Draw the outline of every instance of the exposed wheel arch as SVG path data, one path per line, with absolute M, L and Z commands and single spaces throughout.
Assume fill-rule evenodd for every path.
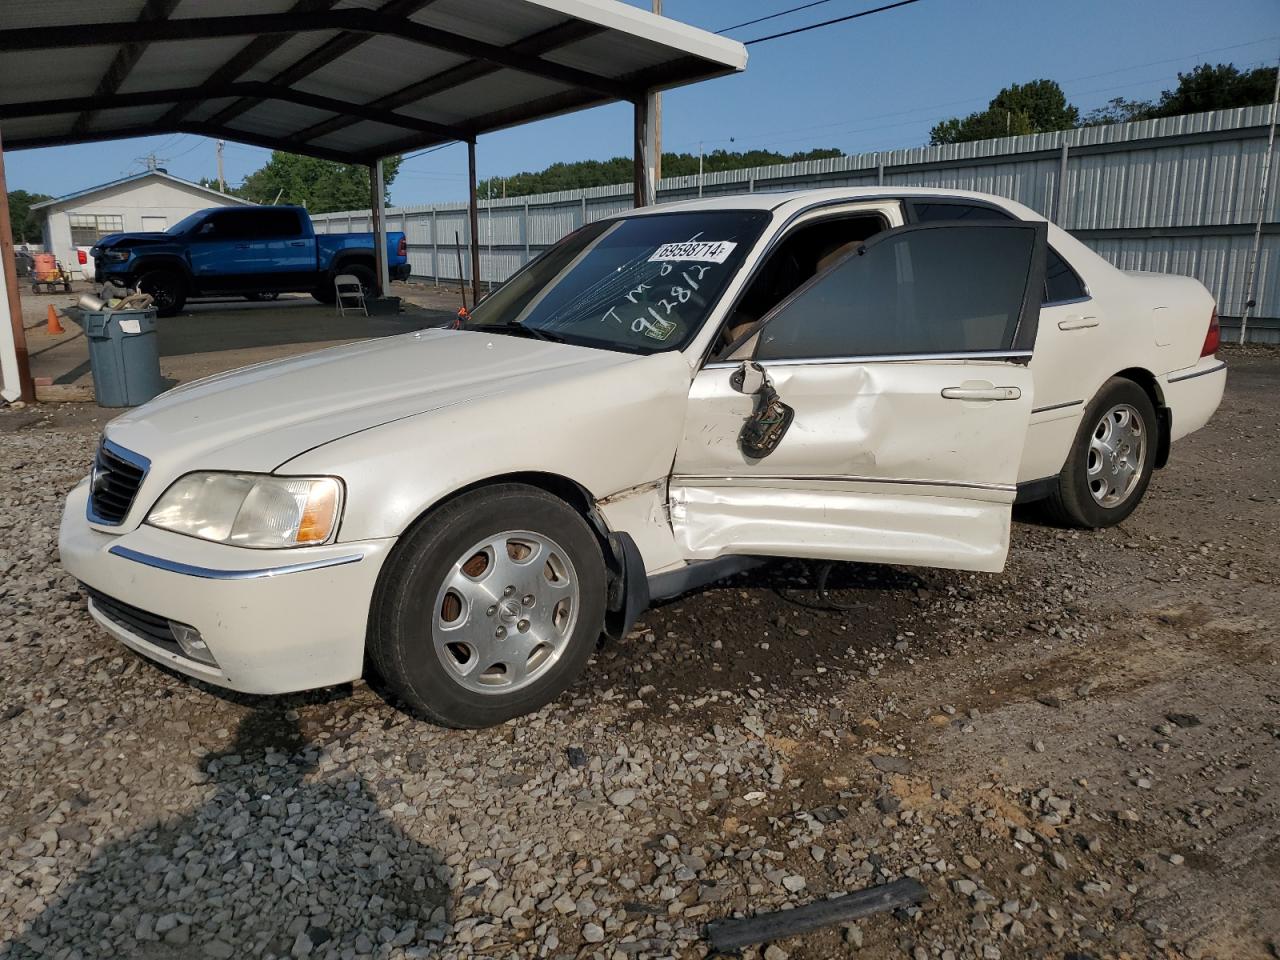
M 608 610 L 606 618 L 606 634 L 612 639 L 621 639 L 638 615 L 649 606 L 648 584 L 643 559 L 630 534 L 612 531 L 596 506 L 595 498 L 583 485 L 565 476 L 543 471 L 517 471 L 484 478 L 451 491 L 426 507 L 399 533 L 398 540 L 403 541 L 420 525 L 427 522 L 445 505 L 462 496 L 484 487 L 516 483 L 537 488 L 561 500 L 583 516 L 599 541 L 606 564 L 608 579 Z
M 1154 465 L 1158 469 L 1166 465 L 1170 456 L 1171 438 L 1171 417 L 1170 412 L 1164 401 L 1164 396 L 1158 380 L 1152 372 L 1143 368 L 1133 367 L 1117 372 L 1114 376 L 1130 380 L 1140 386 L 1149 397 L 1155 410 L 1158 424 L 1158 434 Z

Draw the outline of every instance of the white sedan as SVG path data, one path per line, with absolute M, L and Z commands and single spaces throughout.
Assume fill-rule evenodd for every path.
M 87 587 L 91 615 L 128 647 L 194 677 L 249 693 L 278 693 L 353 681 L 369 668 L 410 705 L 440 723 L 472 727 L 500 722 L 548 703 L 573 681 L 603 635 L 619 636 L 648 605 L 772 556 L 1000 571 L 1006 560 L 1014 499 L 1045 499 L 1065 524 L 1114 525 L 1134 510 L 1174 441 L 1207 423 L 1225 389 L 1214 302 L 1194 279 L 1121 272 L 1024 206 L 997 197 L 951 191 L 881 187 L 740 196 L 653 207 L 583 226 L 515 275 L 456 330 L 427 330 L 263 364 L 182 386 L 109 424 L 90 476 L 70 493 L 59 538 L 63 565 Z

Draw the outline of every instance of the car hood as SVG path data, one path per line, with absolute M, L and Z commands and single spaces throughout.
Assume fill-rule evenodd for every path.
M 350 344 L 247 367 L 181 386 L 114 420 L 106 431 L 110 440 L 151 459 L 157 479 L 200 469 L 271 471 L 303 452 L 345 436 L 386 423 L 496 395 L 510 396 L 513 411 L 518 410 L 523 390 L 639 359 L 629 354 L 470 331 L 436 330 Z
M 106 249 L 118 246 L 152 245 L 172 241 L 176 238 L 164 232 L 131 232 L 110 234 L 103 236 L 92 246 L 96 249 Z

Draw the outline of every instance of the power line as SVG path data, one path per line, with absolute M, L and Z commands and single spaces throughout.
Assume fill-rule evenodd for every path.
M 991 96 L 984 94 L 914 108 L 821 124 L 771 130 L 755 134 L 734 134 L 740 142 L 757 142 L 780 134 L 813 132 L 813 136 L 822 136 L 815 131 L 827 130 L 833 132 L 862 132 L 846 130 L 850 125 L 874 120 L 889 119 L 922 113 L 929 113 L 946 108 L 990 101 Z M 1103 72 L 1065 78 L 1057 82 L 1064 86 L 1085 80 L 1196 58 L 1210 54 L 1269 42 L 1280 39 L 1280 34 L 1251 41 L 1190 52 L 1172 58 L 1135 64 Z M 1150 79 L 1126 81 L 1120 85 L 1076 92 L 1076 96 L 1134 87 L 1148 83 L 1176 79 L 1164 76 Z M 775 142 L 780 143 L 798 142 L 810 138 L 799 137 Z M 690 146 L 697 140 L 678 141 L 674 146 Z M 1246 64 L 1245 68 L 1265 64 L 1261 62 Z M 865 129 L 884 129 L 884 126 Z
M 852 20 L 912 4 L 919 0 L 897 0 L 899 1 L 849 15 L 774 34 L 745 41 L 743 45 L 748 46 L 805 32 Z
M 831 0 L 812 0 L 814 1 L 773 14 L 740 23 L 715 31 L 716 34 L 723 34 L 741 28 L 781 17 L 829 2 Z

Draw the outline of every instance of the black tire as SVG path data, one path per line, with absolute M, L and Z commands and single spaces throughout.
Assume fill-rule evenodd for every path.
M 158 317 L 170 317 L 179 313 L 185 304 L 188 294 L 188 285 L 186 279 L 175 271 L 161 269 L 148 272 L 139 277 L 137 286 L 140 291 L 152 295 Z
M 482 728 L 537 710 L 560 695 L 578 676 L 593 652 L 603 629 L 606 601 L 605 569 L 599 542 L 583 517 L 561 500 L 537 488 L 521 484 L 500 484 L 463 494 L 431 514 L 402 537 L 381 576 L 372 603 L 368 644 L 370 666 L 398 698 L 435 723 L 456 728 Z M 477 543 L 516 530 L 548 539 L 566 555 L 572 567 L 567 582 L 579 586 L 572 618 L 551 649 L 535 648 L 527 663 L 558 649 L 560 654 L 544 666 L 533 666 L 526 685 L 507 691 L 496 685 L 491 692 L 469 688 L 459 674 L 473 655 L 479 667 L 494 655 L 482 656 L 464 645 L 464 660 L 438 634 L 447 618 L 474 623 L 483 630 L 502 625 L 506 611 L 495 613 L 502 601 L 483 610 L 474 602 L 448 618 L 438 606 L 440 596 L 449 604 L 446 582 Z M 555 620 L 560 605 L 544 605 L 545 616 Z M 482 683 L 491 671 L 473 673 L 472 686 Z M 494 682 L 506 683 L 505 664 Z M 525 617 L 518 602 L 511 616 Z M 450 654 L 462 665 L 445 665 Z M 535 566 L 533 576 L 546 576 Z M 515 634 L 508 639 L 528 641 Z
M 1159 432 L 1155 409 L 1146 391 L 1132 380 L 1113 376 L 1102 388 L 1086 408 L 1066 462 L 1045 504 L 1052 518 L 1066 526 L 1093 528 L 1113 526 L 1123 521 L 1137 508 L 1150 482 L 1158 452 Z M 1095 497 L 1088 472 L 1091 459 L 1091 444 L 1096 434 L 1104 428 L 1102 418 L 1123 404 L 1137 413 L 1144 445 L 1140 469 L 1120 501 L 1112 505 L 1106 505 Z
M 336 298 L 333 282 L 335 276 L 341 274 L 349 274 L 358 278 L 364 290 L 366 298 L 372 298 L 375 294 L 376 279 L 372 268 L 362 264 L 352 264 L 338 267 L 326 277 L 326 282 L 311 292 L 313 297 L 322 303 L 331 304 L 335 302 Z

